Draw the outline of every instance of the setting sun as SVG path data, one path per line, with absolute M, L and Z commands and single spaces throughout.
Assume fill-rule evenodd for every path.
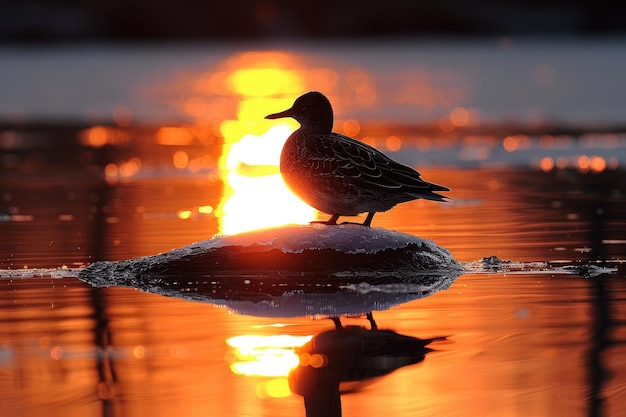
M 294 120 L 271 121 L 263 119 L 266 115 L 289 106 L 297 94 L 304 89 L 304 82 L 300 73 L 292 69 L 283 68 L 282 54 L 255 55 L 257 59 L 251 61 L 247 55 L 232 58 L 248 66 L 234 69 L 223 81 L 229 90 L 242 96 L 237 106 L 236 118 L 222 121 L 218 129 L 224 139 L 223 152 L 218 164 L 225 182 L 225 192 L 216 214 L 220 221 L 220 233 L 231 234 L 262 228 L 296 223 L 301 224 L 315 220 L 315 210 L 304 203 L 290 192 L 285 185 L 279 172 L 279 160 L 283 144 L 292 132 L 299 127 Z M 276 98 L 276 94 L 285 95 Z
M 294 128 L 282 123 L 272 127 L 259 137 L 248 133 L 235 142 L 225 139 L 223 156 L 220 160 L 220 169 L 227 171 L 224 176 L 227 186 L 221 206 L 221 233 L 230 234 L 256 229 L 293 223 L 305 223 L 314 219 L 315 211 L 291 193 L 285 185 L 279 172 L 279 157 L 284 142 Z

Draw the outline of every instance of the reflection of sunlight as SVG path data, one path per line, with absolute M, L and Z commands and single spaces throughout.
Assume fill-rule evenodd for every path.
M 283 144 L 288 137 L 299 125 L 293 120 L 270 121 L 263 118 L 268 114 L 288 108 L 296 96 L 278 99 L 267 97 L 278 92 L 289 92 L 302 89 L 302 81 L 298 73 L 277 67 L 236 69 L 226 81 L 230 89 L 245 97 L 237 107 L 237 120 L 224 120 L 219 127 L 224 140 L 223 152 L 218 165 L 226 182 L 224 194 L 218 213 L 221 233 L 230 234 L 267 227 L 296 223 L 306 223 L 314 219 L 315 211 L 292 194 L 285 185 L 279 172 L 279 159 Z
M 230 144 L 225 141 L 223 157 L 220 161 L 220 167 L 226 171 L 225 179 L 229 187 L 225 192 L 221 210 L 221 232 L 229 234 L 266 227 L 295 223 L 305 223 L 314 219 L 314 210 L 296 197 L 288 190 L 283 181 L 278 169 L 280 153 L 284 142 L 293 129 L 284 123 L 271 128 L 261 136 L 246 134 L 237 142 Z
M 313 219 L 314 213 L 313 209 L 298 199 L 286 188 L 280 174 L 268 175 L 260 177 L 251 177 L 234 173 L 228 174 L 228 181 L 235 193 L 222 205 L 222 233 L 231 234 L 248 230 L 294 223 L 304 223 Z
M 299 359 L 293 348 L 301 346 L 311 340 L 312 336 L 294 336 L 286 335 L 264 336 L 255 336 L 249 335 L 230 338 L 225 342 L 234 349 L 227 357 L 232 372 L 239 375 L 277 377 L 286 377 L 291 369 L 298 365 Z

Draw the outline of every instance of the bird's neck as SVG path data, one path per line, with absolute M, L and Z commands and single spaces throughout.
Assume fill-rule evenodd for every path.
M 323 120 L 317 120 L 311 123 L 303 123 L 300 128 L 300 131 L 310 134 L 327 134 L 332 132 L 333 124 L 333 119 L 332 119 L 321 121 Z

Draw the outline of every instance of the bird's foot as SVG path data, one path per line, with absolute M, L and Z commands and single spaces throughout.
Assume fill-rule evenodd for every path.
M 337 225 L 337 221 L 339 217 L 339 215 L 333 215 L 329 220 L 325 221 L 313 221 L 309 223 L 312 224 L 318 224 L 333 225 Z
M 337 223 L 336 222 L 324 221 L 312 221 L 308 223 L 311 225 L 315 224 L 332 225 L 337 225 Z

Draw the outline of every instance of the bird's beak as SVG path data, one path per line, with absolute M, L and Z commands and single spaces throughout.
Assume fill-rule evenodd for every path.
M 292 108 L 289 109 L 278 113 L 271 114 L 266 116 L 265 119 L 275 119 L 288 117 L 292 117 L 294 116 Z

